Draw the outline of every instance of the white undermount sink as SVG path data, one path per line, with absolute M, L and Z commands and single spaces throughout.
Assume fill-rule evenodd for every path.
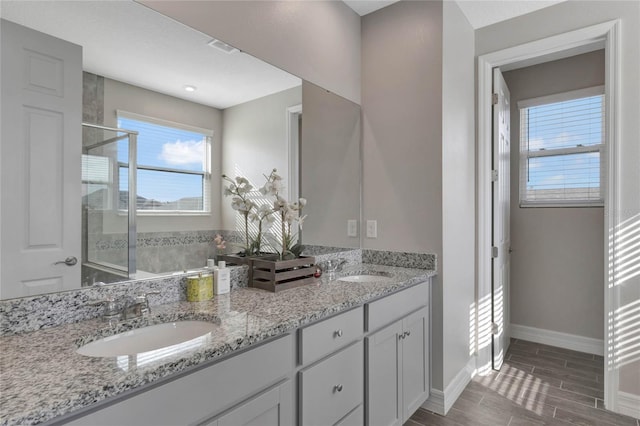
M 133 355 L 181 344 L 198 338 L 202 338 L 216 330 L 219 326 L 213 323 L 204 321 L 178 321 L 148 326 L 124 332 L 88 343 L 77 350 L 78 354 L 94 357 L 113 357 L 125 355 Z
M 338 281 L 357 283 L 384 282 L 388 282 L 392 281 L 391 275 L 386 274 L 358 274 L 356 275 L 351 275 L 339 278 L 338 277 Z

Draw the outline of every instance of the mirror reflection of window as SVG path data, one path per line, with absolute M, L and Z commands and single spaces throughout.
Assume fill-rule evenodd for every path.
M 112 169 L 111 162 L 109 157 L 98 155 L 82 154 L 82 195 L 86 202 L 87 207 L 91 210 L 109 210 L 111 207 L 111 199 L 109 194 L 112 189 L 113 178 L 111 173 Z
M 118 127 L 139 132 L 137 143 L 137 212 L 151 211 L 160 212 L 211 212 L 210 187 L 211 183 L 210 164 L 212 130 L 200 129 L 136 115 L 129 113 L 118 112 Z M 128 173 L 127 150 L 125 146 L 118 146 L 118 164 L 120 192 L 119 209 L 126 210 L 128 205 L 128 195 L 127 191 Z

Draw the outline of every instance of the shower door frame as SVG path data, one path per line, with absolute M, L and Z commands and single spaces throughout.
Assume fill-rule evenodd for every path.
M 82 147 L 83 152 L 96 147 L 117 141 L 124 138 L 128 138 L 129 142 L 128 147 L 128 159 L 129 163 L 128 170 L 128 182 L 127 237 L 128 241 L 127 250 L 127 271 L 128 279 L 135 279 L 137 269 L 136 260 L 137 234 L 137 226 L 136 222 L 137 212 L 137 138 L 138 132 L 129 130 L 104 126 L 91 123 L 82 122 L 82 127 L 94 128 L 94 129 L 110 131 L 117 133 L 124 133 L 124 135 L 102 141 L 87 147 Z M 84 259 L 88 261 L 87 248 L 85 244 L 82 255 Z

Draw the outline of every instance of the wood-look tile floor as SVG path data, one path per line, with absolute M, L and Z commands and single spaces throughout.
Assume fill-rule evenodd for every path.
M 494 371 L 486 376 L 477 376 L 469 384 L 445 417 L 420 408 L 404 426 L 459 426 L 464 425 L 485 426 L 518 426 L 522 425 L 585 426 L 640 426 L 640 420 L 603 410 L 603 357 L 525 341 L 513 339 L 500 371 Z

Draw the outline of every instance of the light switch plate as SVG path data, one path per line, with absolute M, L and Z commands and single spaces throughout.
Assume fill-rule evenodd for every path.
M 366 234 L 367 238 L 377 238 L 377 221 L 375 220 L 367 220 L 366 225 Z
M 357 220 L 348 220 L 347 223 L 347 236 L 350 237 L 357 237 L 358 235 L 358 225 Z

